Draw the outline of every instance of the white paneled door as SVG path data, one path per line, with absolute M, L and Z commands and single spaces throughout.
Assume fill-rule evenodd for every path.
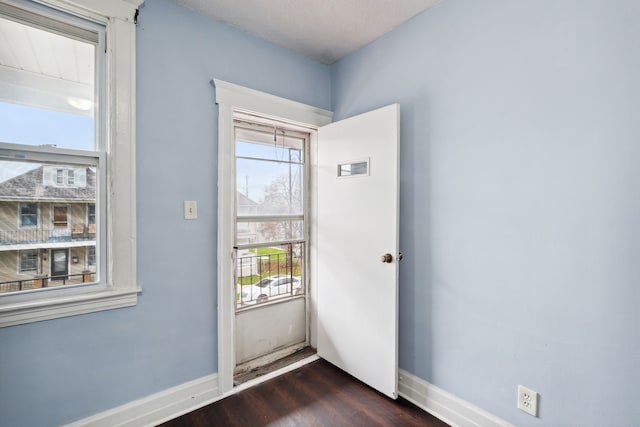
M 398 213 L 399 191 L 399 104 L 395 104 L 328 125 L 319 129 L 318 142 L 318 268 L 317 272 L 318 312 L 318 355 L 386 395 L 395 399 L 397 394 L 398 348 Z

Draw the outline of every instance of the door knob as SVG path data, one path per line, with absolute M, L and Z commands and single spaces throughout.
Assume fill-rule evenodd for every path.
M 386 263 L 391 263 L 393 259 L 393 257 L 391 254 L 387 253 L 381 257 L 381 262 Z

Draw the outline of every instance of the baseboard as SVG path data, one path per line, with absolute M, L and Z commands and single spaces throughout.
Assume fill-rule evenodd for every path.
M 399 370 L 399 395 L 450 425 L 454 427 L 513 427 L 513 425 L 455 396 L 404 370 Z
M 200 408 L 235 393 L 288 371 L 302 366 L 319 358 L 315 355 L 297 363 L 245 384 L 228 393 L 220 394 L 218 386 L 218 375 L 214 374 L 185 383 L 67 425 L 67 427 L 129 427 L 154 426 Z M 403 370 L 399 370 L 399 395 L 454 427 L 513 427 L 513 425 L 437 387 L 418 377 Z
M 246 389 L 308 364 L 320 358 L 315 354 L 274 371 L 247 382 L 224 394 L 220 393 L 218 385 L 218 375 L 215 374 L 200 378 L 103 412 L 67 425 L 66 427 L 131 427 L 154 426 L 205 406 Z
M 67 427 L 130 427 L 153 426 L 212 403 L 222 398 L 218 389 L 218 374 L 213 374 L 171 388 L 81 420 L 67 425 Z

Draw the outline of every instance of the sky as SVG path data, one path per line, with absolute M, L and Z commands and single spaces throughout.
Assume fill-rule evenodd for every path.
M 26 145 L 54 145 L 59 148 L 64 148 L 84 150 L 94 150 L 94 121 L 92 117 L 30 107 L 10 103 L 0 102 L 0 142 L 25 144 Z M 9 161 L 0 161 L 0 182 L 4 181 L 39 166 L 23 162 Z
M 253 200 L 260 203 L 264 200 L 265 193 L 265 189 L 277 176 L 288 176 L 290 170 L 294 179 L 300 176 L 300 167 L 295 165 L 289 167 L 289 163 L 276 163 L 279 161 L 288 161 L 290 153 L 292 162 L 301 162 L 302 150 L 287 147 L 283 147 L 279 144 L 269 145 L 249 142 L 238 140 L 236 143 L 236 156 L 243 157 L 249 157 L 257 159 L 267 159 L 276 161 L 276 162 L 260 160 L 238 159 L 236 162 L 236 173 L 237 187 L 239 191 L 246 195 Z

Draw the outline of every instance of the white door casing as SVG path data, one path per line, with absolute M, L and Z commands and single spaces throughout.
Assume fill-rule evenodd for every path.
M 218 252 L 217 288 L 218 336 L 218 373 L 219 389 L 221 394 L 230 392 L 233 388 L 233 372 L 235 365 L 235 303 L 233 249 L 235 205 L 235 161 L 233 119 L 234 112 L 243 112 L 274 119 L 306 127 L 311 131 L 331 122 L 332 112 L 220 80 L 215 79 L 210 82 L 215 88 L 215 95 L 218 108 L 218 238 L 217 246 Z M 311 260 L 316 250 L 311 242 Z M 312 229 L 311 240 L 316 233 Z M 315 138 L 312 133 L 312 145 Z
M 317 259 L 318 355 L 395 400 L 397 396 L 398 344 L 398 273 L 399 163 L 399 104 L 395 104 L 321 127 L 318 132 Z M 338 165 L 344 163 L 369 161 L 368 174 L 338 177 Z M 393 258 L 390 263 L 382 262 L 381 257 L 388 252 Z

